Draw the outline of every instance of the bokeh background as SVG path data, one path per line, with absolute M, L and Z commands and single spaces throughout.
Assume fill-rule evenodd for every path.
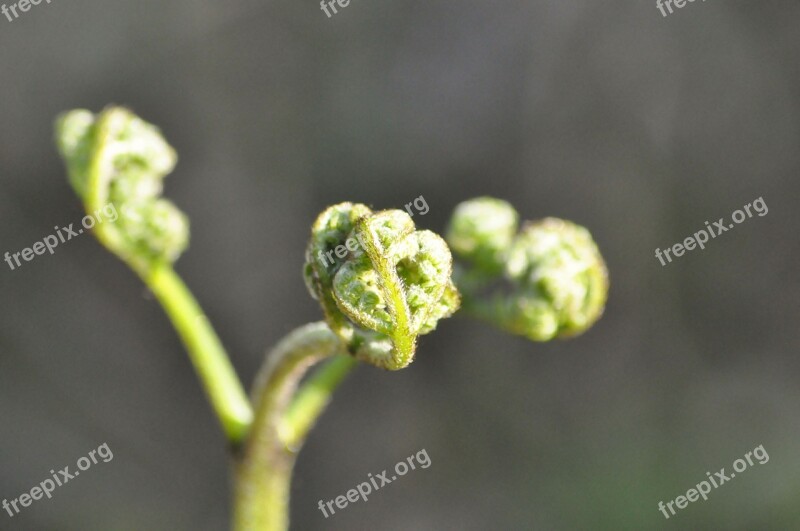
M 441 232 L 456 203 L 484 193 L 511 200 L 526 218 L 561 216 L 590 227 L 608 262 L 613 284 L 605 317 L 588 333 L 571 341 L 537 345 L 465 319 L 450 319 L 421 342 L 416 363 L 397 374 L 362 366 L 344 385 L 301 453 L 293 487 L 293 530 L 485 530 L 800 529 L 800 377 L 798 313 L 800 122 L 800 5 L 791 0 L 693 2 L 665 19 L 651 1 L 355 1 L 329 20 L 315 1 L 56 1 L 34 7 L 13 23 L 0 17 L 0 252 L 17 252 L 83 215 L 52 144 L 52 119 L 64 109 L 124 104 L 161 127 L 182 158 L 165 191 L 192 219 L 192 245 L 177 265 L 228 346 L 239 374 L 249 385 L 266 349 L 295 327 L 321 317 L 306 291 L 300 273 L 309 225 L 324 206 L 347 199 L 397 209 L 422 194 L 431 209 L 417 224 Z M 88 472 L 12 519 L 0 512 L 0 530 L 113 531 L 217 531 L 227 528 L 229 481 L 226 447 L 186 356 L 159 307 L 127 268 L 85 234 L 13 271 L 0 262 L 0 498 L 14 498 L 107 441 L 115 459 Z M 433 462 L 326 520 L 316 507 L 424 447 Z M 762 443 L 770 457 L 667 521 L 657 508 Z M 770 209 L 663 268 L 653 250 L 670 246 L 760 196 Z

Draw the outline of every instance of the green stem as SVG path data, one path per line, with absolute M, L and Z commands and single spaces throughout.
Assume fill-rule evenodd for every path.
M 238 531 L 284 531 L 288 529 L 289 515 L 289 495 L 292 471 L 298 451 L 308 431 L 329 400 L 329 395 L 354 365 L 352 361 L 339 361 L 344 357 L 335 359 L 307 383 L 294 403 L 292 398 L 304 374 L 315 364 L 334 355 L 346 353 L 344 345 L 325 323 L 313 323 L 297 329 L 279 343 L 268 357 L 254 385 L 253 401 L 255 408 L 255 417 L 241 459 L 237 462 L 235 472 L 235 494 L 233 530 Z
M 140 272 L 140 276 L 162 305 L 185 346 L 213 407 L 229 440 L 233 443 L 238 443 L 244 438 L 252 422 L 252 408 L 240 381 L 220 341 L 196 300 L 172 267 L 167 264 L 160 264 Z
M 295 448 L 301 445 L 319 416 L 327 407 L 335 390 L 357 364 L 356 359 L 348 355 L 339 355 L 317 370 L 299 389 L 284 415 L 279 429 L 284 443 L 291 448 Z

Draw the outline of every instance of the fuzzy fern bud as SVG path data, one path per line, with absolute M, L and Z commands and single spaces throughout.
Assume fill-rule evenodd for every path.
M 518 234 L 509 235 L 512 226 L 516 232 L 516 212 L 505 202 L 489 198 L 480 198 L 459 205 L 451 222 L 448 238 L 457 257 L 463 259 L 457 276 L 459 287 L 465 295 L 465 306 L 474 313 L 508 331 L 538 341 L 580 334 L 594 324 L 603 312 L 608 290 L 608 278 L 605 263 L 589 232 L 584 228 L 568 221 L 552 218 L 533 223 L 526 223 Z
M 503 271 L 505 260 L 505 256 L 518 230 L 519 220 L 516 210 L 506 201 L 488 197 L 484 197 L 463 202 L 457 206 L 452 216 L 446 237 L 453 251 L 462 258 L 470 261 L 473 266 L 488 274 L 497 274 Z
M 458 309 L 460 298 L 451 280 L 452 258 L 449 248 L 443 239 L 431 231 L 417 230 L 409 215 L 399 210 L 374 212 L 362 204 L 343 203 L 326 209 L 315 221 L 307 250 L 304 274 L 311 294 L 320 301 L 330 327 L 360 359 L 383 368 L 393 370 L 404 368 L 413 361 L 417 336 L 433 331 L 440 318 L 446 318 Z
M 160 197 L 164 177 L 173 170 L 178 157 L 156 127 L 142 120 L 125 108 L 111 107 L 96 115 L 86 110 L 76 110 L 63 114 L 56 123 L 56 142 L 66 165 L 71 185 L 84 203 L 88 215 L 112 203 L 120 215 L 116 221 L 98 224 L 94 231 L 98 239 L 112 251 L 141 271 L 156 263 L 175 261 L 188 244 L 189 226 L 187 217 L 169 201 Z

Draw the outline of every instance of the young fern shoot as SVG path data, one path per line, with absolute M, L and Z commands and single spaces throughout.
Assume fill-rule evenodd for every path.
M 306 283 L 312 296 L 320 302 L 329 325 L 359 360 L 389 370 L 397 370 L 407 367 L 413 360 L 417 336 L 434 331 L 439 320 L 453 314 L 459 308 L 460 298 L 451 278 L 453 259 L 444 239 L 429 230 L 416 230 L 410 215 L 397 209 L 373 213 L 366 205 L 343 203 L 327 208 L 317 219 L 313 226 L 304 269 Z M 347 242 L 357 242 L 343 259 L 329 264 L 319 259 Z
M 319 302 L 326 321 L 302 326 L 283 339 L 266 358 L 248 398 L 224 348 L 201 309 L 172 266 L 188 244 L 190 226 L 185 215 L 161 195 L 163 178 L 174 169 L 177 157 L 158 129 L 124 108 L 110 107 L 97 115 L 81 109 L 63 114 L 56 123 L 56 140 L 71 182 L 88 215 L 111 203 L 121 214 L 115 222 L 98 225 L 93 233 L 106 248 L 130 266 L 155 295 L 180 335 L 233 451 L 234 490 L 233 529 L 237 531 L 285 531 L 289 525 L 289 490 L 293 465 L 307 435 L 327 405 L 334 390 L 359 361 L 389 371 L 404 369 L 414 360 L 418 336 L 434 331 L 439 321 L 454 314 L 463 304 L 466 311 L 507 331 L 538 341 L 575 335 L 589 328 L 602 314 L 609 287 L 604 261 L 587 230 L 570 222 L 550 218 L 518 228 L 518 213 L 506 202 L 490 198 L 473 199 L 457 206 L 447 233 L 447 241 L 429 230 L 417 230 L 409 214 L 400 210 L 375 211 L 360 203 L 342 203 L 324 209 L 312 226 L 303 273 L 310 294 Z M 322 362 L 314 374 L 302 381 L 307 372 Z
M 578 335 L 592 326 L 603 314 L 609 286 L 606 265 L 588 230 L 569 221 L 553 218 L 525 223 L 520 231 L 517 212 L 508 202 L 492 198 L 484 197 L 463 202 L 455 209 L 447 234 L 450 247 L 459 259 L 455 280 L 463 293 L 465 310 L 511 333 L 521 335 L 535 341 L 544 341 Z
M 177 156 L 157 128 L 143 121 L 125 108 L 111 107 L 97 115 L 85 110 L 70 111 L 58 118 L 56 125 L 56 141 L 67 168 L 70 183 L 89 214 L 111 203 L 120 214 L 116 222 L 99 224 L 92 233 L 110 251 L 131 267 L 159 300 L 180 336 L 200 377 L 210 401 L 230 442 L 237 443 L 243 438 L 252 420 L 252 407 L 221 343 L 193 296 L 171 266 L 188 245 L 189 225 L 186 216 L 169 201 L 160 197 L 163 179 L 175 166 Z

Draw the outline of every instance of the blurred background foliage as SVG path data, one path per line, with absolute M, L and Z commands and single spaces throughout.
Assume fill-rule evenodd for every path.
M 441 232 L 454 205 L 467 198 L 487 194 L 509 199 L 526 218 L 561 216 L 589 227 L 607 260 L 612 284 L 606 315 L 591 332 L 571 341 L 537 345 L 458 318 L 422 339 L 415 364 L 398 374 L 362 367 L 343 387 L 302 453 L 294 482 L 293 529 L 373 530 L 794 529 L 800 528 L 800 362 L 798 358 L 798 170 L 800 166 L 800 4 L 786 0 L 696 2 L 663 19 L 652 1 L 412 1 L 373 3 L 358 0 L 329 20 L 316 2 L 84 1 L 41 3 L 12 23 L 0 18 L 0 240 L 4 251 L 16 252 L 82 216 L 52 142 L 52 121 L 64 109 L 124 104 L 161 127 L 182 158 L 165 191 L 192 219 L 192 243 L 177 266 L 212 318 L 248 386 L 266 348 L 299 325 L 321 317 L 302 284 L 301 267 L 310 224 L 322 209 L 343 199 L 396 209 L 422 194 L 431 208 L 417 225 Z M 13 518 L 0 514 L 1 529 L 79 531 L 218 530 L 227 527 L 229 480 L 224 442 L 173 330 L 131 271 L 84 235 L 0 277 L 0 498 L 14 498 L 106 441 L 116 456 Z M 433 463 L 325 520 L 316 501 L 331 499 L 424 447 Z M 656 509 L 761 443 L 771 457 L 668 521 Z M 762 195 L 769 210 L 663 268 L 653 254 Z

